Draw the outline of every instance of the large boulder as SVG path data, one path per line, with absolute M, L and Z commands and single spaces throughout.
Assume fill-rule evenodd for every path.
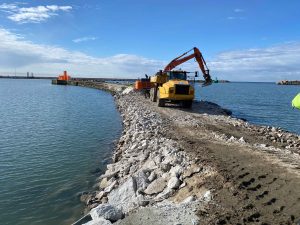
M 144 171 L 139 171 L 134 177 L 135 181 L 136 179 L 137 190 L 142 191 L 146 189 L 149 184 L 150 183 L 146 174 Z
M 112 222 L 116 221 L 122 218 L 123 216 L 123 214 L 121 210 L 112 205 L 108 204 L 102 204 L 91 210 L 90 214 L 93 220 L 97 221 L 98 220 L 102 218 L 103 218 Z
M 136 193 L 137 188 L 136 181 L 133 177 L 130 177 L 127 181 L 117 188 L 108 194 L 108 200 L 109 204 L 122 208 L 122 211 L 126 213 L 137 206 L 137 202 Z
M 105 189 L 108 185 L 109 187 L 109 183 L 107 177 L 106 177 L 102 179 L 99 185 L 100 188 L 103 189 Z
M 114 180 L 111 184 L 104 189 L 104 192 L 107 193 L 111 192 L 117 184 L 117 180 Z
M 151 182 L 155 180 L 157 176 L 155 172 L 153 171 L 152 171 L 149 176 L 148 178 L 149 182 Z
M 195 164 L 192 164 L 189 168 L 184 171 L 183 175 L 183 179 L 189 177 L 191 177 L 193 174 L 198 173 L 202 171 L 202 167 L 199 166 Z
M 165 178 L 159 177 L 161 178 L 159 178 L 155 180 L 151 183 L 148 185 L 147 189 L 145 189 L 144 193 L 149 194 L 147 195 L 151 195 L 159 193 L 163 191 L 166 186 L 166 182 L 167 183 Z
M 169 189 L 176 189 L 180 186 L 181 182 L 176 176 L 173 176 L 173 178 L 172 176 L 168 182 L 168 185 L 167 185 Z

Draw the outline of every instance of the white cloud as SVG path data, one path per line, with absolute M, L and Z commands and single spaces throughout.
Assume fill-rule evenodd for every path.
M 246 18 L 242 16 L 241 16 L 228 16 L 227 19 L 230 20 L 242 20 Z M 243 14 L 244 10 L 239 8 L 236 8 L 232 11 L 235 11 L 233 12 L 237 14 L 235 15 L 241 15 L 242 12 Z
M 0 9 L 13 10 L 18 8 L 16 4 L 10 4 L 4 3 L 0 5 Z
M 121 77 L 134 78 L 141 77 L 146 73 L 151 75 L 163 68 L 168 62 L 160 60 L 149 59 L 141 56 L 125 54 L 119 54 L 109 57 L 95 57 L 76 51 L 70 51 L 60 47 L 45 45 L 38 45 L 28 41 L 16 34 L 4 29 L 0 29 L 0 72 L 16 70 L 25 74 L 28 71 L 38 74 L 51 74 L 54 76 L 66 69 L 72 76 L 93 77 Z M 266 48 L 257 48 L 223 52 L 217 55 L 211 60 L 206 61 L 211 72 L 212 77 L 216 77 L 233 81 L 277 81 L 283 79 L 288 79 L 292 80 L 300 78 L 300 42 L 292 42 L 277 45 Z M 197 63 L 191 60 L 177 67 L 189 71 L 200 71 Z
M 244 10 L 239 8 L 238 8 L 234 9 L 235 14 L 236 13 L 240 13 L 245 11 Z
M 63 11 L 66 12 L 71 10 L 73 8 L 70 6 L 63 6 L 51 5 L 47 6 L 25 7 L 21 7 L 17 4 L 7 4 L 5 3 L 0 5 L 0 10 L 1 10 L 9 14 L 7 18 L 15 22 L 22 23 L 39 23 L 44 21 L 50 18 L 50 17 L 57 16 L 59 11 Z
M 256 48 L 243 50 L 231 51 L 221 53 L 213 60 L 209 64 L 218 77 L 223 77 L 230 80 L 245 81 L 275 81 L 283 79 L 300 79 L 300 42 L 293 42 L 291 43 L 286 43 L 266 48 Z
M 130 78 L 142 77 L 145 73 L 152 74 L 164 66 L 165 62 L 150 59 L 136 55 L 120 54 L 114 56 L 102 58 L 90 56 L 80 52 L 74 51 L 69 51 L 60 47 L 44 45 L 39 45 L 26 41 L 19 36 L 4 29 L 0 29 L 0 71 L 14 71 L 14 69 L 25 74 L 28 71 L 33 72 L 36 74 L 51 74 L 55 76 L 65 69 L 73 76 L 90 77 L 132 77 Z
M 97 37 L 87 36 L 88 37 L 84 37 L 78 38 L 73 40 L 74 43 L 78 43 L 88 41 L 93 41 L 99 39 Z
M 230 16 L 226 18 L 229 20 L 242 20 L 246 18 L 244 17 L 240 17 Z
M 232 81 L 270 81 L 274 82 L 285 79 L 290 80 L 300 80 L 300 42 L 291 42 L 289 43 L 284 43 L 265 48 L 258 48 L 246 49 L 231 51 L 226 51 L 218 54 L 210 60 L 206 59 L 212 78 L 218 77 L 218 79 L 224 79 Z M 191 60 L 177 67 L 189 71 L 199 71 L 198 64 Z M 203 53 L 204 59 L 205 57 L 205 53 Z

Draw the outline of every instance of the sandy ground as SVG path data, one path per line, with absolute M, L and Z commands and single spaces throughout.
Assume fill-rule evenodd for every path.
M 213 190 L 214 199 L 205 210 L 199 209 L 198 215 L 202 224 L 300 224 L 300 163 L 298 153 L 287 152 L 275 143 L 268 140 L 261 134 L 255 130 L 247 128 L 242 125 L 237 126 L 224 116 L 218 116 L 218 111 L 211 111 L 209 105 L 200 102 L 193 105 L 193 110 L 184 110 L 172 105 L 162 108 L 157 107 L 156 103 L 140 98 L 141 102 L 148 101 L 150 107 L 161 115 L 163 119 L 170 127 L 168 137 L 178 141 L 191 156 L 196 158 L 199 165 L 207 165 L 213 168 L 215 172 L 212 176 L 197 179 L 192 186 L 195 193 L 205 189 Z M 227 141 L 219 137 L 229 137 L 233 136 L 238 140 L 243 136 L 243 141 Z M 186 190 L 182 189 L 172 198 L 180 201 L 181 195 Z M 269 148 L 256 147 L 261 144 Z M 272 150 L 273 145 L 278 150 Z

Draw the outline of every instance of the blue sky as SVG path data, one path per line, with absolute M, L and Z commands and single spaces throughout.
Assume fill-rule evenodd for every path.
M 8 73 L 16 70 L 21 73 L 28 71 L 38 74 L 57 74 L 66 68 L 73 76 L 114 77 L 136 77 L 141 76 L 145 73 L 152 74 L 161 69 L 172 59 L 195 46 L 199 48 L 207 61 L 213 76 L 223 79 L 242 81 L 275 81 L 281 79 L 300 79 L 300 2 L 295 0 L 286 1 L 254 0 L 250 1 L 212 0 L 208 1 L 196 0 L 151 0 L 147 1 L 127 0 L 97 0 L 51 1 L 47 0 L 21 1 L 0 1 L 0 38 L 5 41 L 0 42 L 0 73 Z M 179 67 L 191 71 L 198 70 L 196 63 L 192 60 Z

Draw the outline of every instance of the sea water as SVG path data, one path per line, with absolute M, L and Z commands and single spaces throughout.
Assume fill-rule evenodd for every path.
M 31 225 L 40 224 L 47 225 L 70 224 L 80 218 L 84 207 L 79 200 L 80 191 L 91 190 L 96 178 L 97 172 L 103 172 L 106 164 L 110 161 L 113 148 L 113 142 L 120 136 L 122 128 L 120 116 L 115 106 L 112 96 L 108 93 L 99 90 L 79 87 L 51 85 L 51 80 L 0 79 L 0 225 L 6 225 L 10 224 L 17 225 Z
M 234 116 L 241 118 L 243 118 L 252 123 L 263 125 L 280 127 L 288 131 L 300 134 L 300 111 L 291 107 L 291 102 L 295 95 L 300 92 L 300 86 L 296 86 L 278 85 L 274 83 L 261 83 L 234 82 L 230 83 L 215 83 L 207 87 L 203 87 L 199 84 L 195 83 L 196 91 L 196 99 L 210 101 L 219 104 L 219 105 L 232 111 Z

